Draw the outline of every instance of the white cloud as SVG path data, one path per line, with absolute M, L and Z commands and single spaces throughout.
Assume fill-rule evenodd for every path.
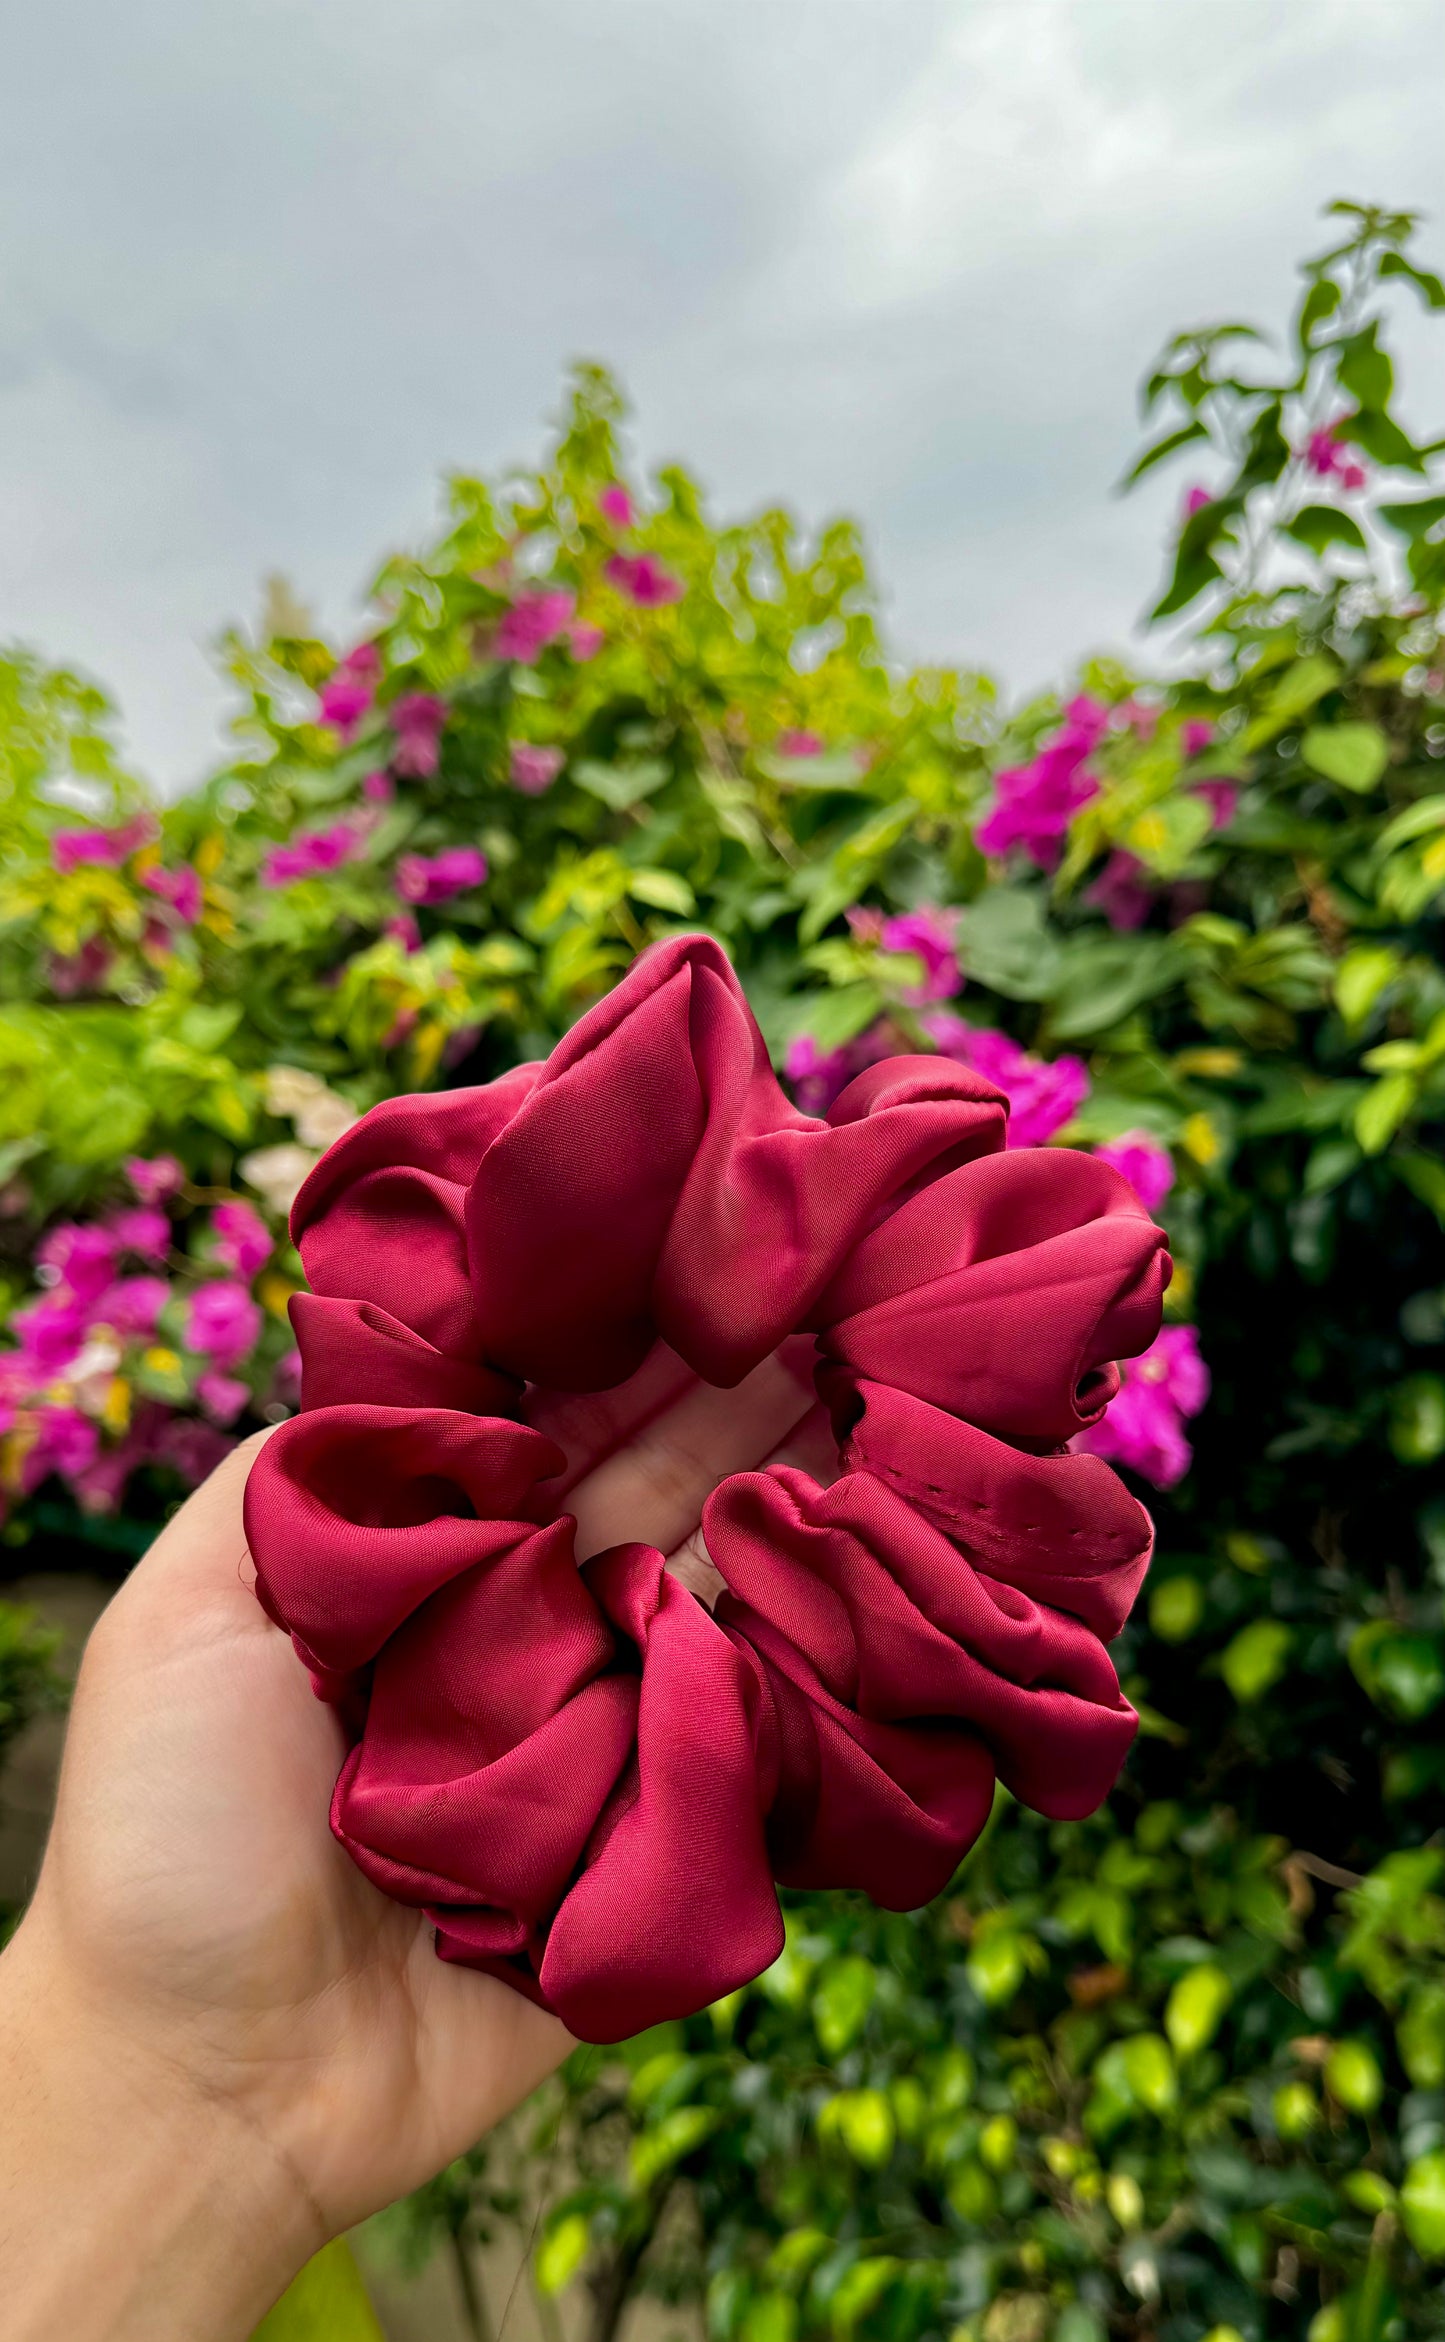
M 852 508 L 869 529 L 901 644 L 1035 681 L 1090 645 L 1123 638 L 1153 579 L 1169 485 L 1124 506 L 1107 497 L 1132 439 L 1132 384 L 1166 328 L 1225 310 L 1279 316 L 1321 204 L 1337 191 L 1421 203 L 1438 183 L 1438 0 L 996 0 L 608 0 L 536 0 L 523 12 L 483 0 L 256 1 L 221 14 L 177 0 L 54 0 L 10 29 L 0 217 L 0 627 L 84 660 L 119 689 L 142 760 L 177 785 L 211 754 L 221 699 L 201 647 L 278 566 L 342 625 L 377 556 L 425 526 L 439 468 L 499 464 L 534 447 L 570 354 L 609 356 L 635 391 L 646 450 L 692 461 L 725 509 L 784 498 L 812 518 Z

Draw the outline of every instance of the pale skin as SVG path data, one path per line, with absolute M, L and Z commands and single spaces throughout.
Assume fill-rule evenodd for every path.
M 245 1442 L 180 1510 L 104 1613 L 86 1650 L 72 1711 L 52 1833 L 33 1903 L 0 1963 L 0 2293 L 9 2342 L 240 2342 L 321 2244 L 438 2171 L 519 2102 L 573 2046 L 559 2022 L 493 1979 L 437 1960 L 426 1919 L 373 1889 L 330 1836 L 326 1810 L 344 1746 L 334 1714 L 315 1699 L 289 1642 L 256 1604 L 240 1499 L 261 1438 Z M 732 1393 L 692 1384 L 630 1436 L 624 1395 L 536 1410 L 584 1469 L 566 1503 L 577 1519 L 579 1559 L 625 1538 L 655 1543 L 704 1600 L 718 1585 L 696 1527 L 705 1495 L 728 1473 L 773 1458 L 830 1475 L 832 1453 L 794 1373 L 770 1359 Z

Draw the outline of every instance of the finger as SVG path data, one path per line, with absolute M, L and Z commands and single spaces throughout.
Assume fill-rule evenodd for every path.
M 731 1391 L 696 1382 L 676 1403 L 646 1424 L 627 1448 L 611 1456 L 577 1485 L 568 1506 L 577 1520 L 576 1552 L 582 1561 L 616 1543 L 640 1540 L 667 1554 L 675 1551 L 697 1527 L 705 1498 L 729 1473 L 754 1468 L 809 1410 L 809 1401 L 789 1365 L 776 1356 L 766 1359 Z
M 142 1626 L 163 1645 L 194 1631 L 203 1614 L 221 1628 L 275 1632 L 255 1598 L 255 1572 L 246 1541 L 242 1509 L 246 1479 L 273 1426 L 240 1442 L 173 1515 L 115 1596 L 105 1616 L 130 1628 Z

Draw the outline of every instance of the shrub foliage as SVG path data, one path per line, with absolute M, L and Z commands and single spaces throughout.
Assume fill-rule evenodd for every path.
M 1191 471 L 1154 616 L 1171 633 L 1163 683 L 1096 660 L 1067 695 L 1008 711 L 980 676 L 898 669 L 883 653 L 857 536 L 843 523 L 808 541 L 784 512 L 718 528 L 684 472 L 628 483 L 611 382 L 586 368 L 540 473 L 454 481 L 438 541 L 380 572 L 367 637 L 339 658 L 282 586 L 226 654 L 241 700 L 235 756 L 199 792 L 161 811 L 125 771 L 99 694 L 20 652 L 0 667 L 1 1200 L 13 1341 L 0 1382 L 9 1536 L 135 1545 L 235 1428 L 291 1404 L 284 1207 L 305 1167 L 352 1114 L 397 1088 L 479 1078 L 545 1048 L 653 936 L 701 924 L 725 942 L 803 1103 L 890 1051 L 940 1048 L 982 1066 L 1012 1093 L 1016 1141 L 1105 1147 L 1167 1221 L 1178 1266 L 1165 1336 L 1127 1378 L 1102 1444 L 1154 1488 L 1159 1558 L 1118 1658 L 1142 1731 L 1118 1794 L 1092 1823 L 1049 1827 L 1004 1798 L 946 1898 L 905 1918 L 839 1896 L 792 1898 L 786 1954 L 756 1986 L 619 2054 L 580 2053 L 499 2148 L 478 2150 L 409 2208 L 412 2237 L 533 2218 L 540 2291 L 587 2286 L 600 2342 L 638 2289 L 703 2300 L 714 2340 L 1101 2342 L 1105 2333 L 1369 2342 L 1437 2331 L 1445 2243 L 1445 1498 L 1445 1154 L 1445 641 L 1445 446 L 1400 419 L 1386 336 L 1395 299 L 1445 306 L 1406 216 L 1342 204 L 1279 346 L 1236 323 L 1178 337 L 1145 386 L 1153 436 L 1132 475 L 1186 457 Z

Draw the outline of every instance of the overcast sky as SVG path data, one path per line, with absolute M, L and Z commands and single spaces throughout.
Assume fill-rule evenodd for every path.
M 382 553 L 425 532 L 441 469 L 491 467 L 534 452 L 572 355 L 607 358 L 632 393 L 643 456 L 689 462 L 723 514 L 782 499 L 811 522 L 847 510 L 865 525 L 899 653 L 991 666 L 1014 691 L 1052 677 L 1090 647 L 1122 646 L 1157 572 L 1159 531 L 1178 486 L 1121 504 L 1109 492 L 1134 440 L 1133 385 L 1167 329 L 1225 314 L 1280 320 L 1322 204 L 1339 193 L 1445 213 L 1445 0 L 522 0 L 123 0 L 48 0 L 5 12 L 0 190 L 0 631 L 87 666 L 120 696 L 133 755 L 170 789 L 196 777 L 214 753 L 226 700 L 206 648 L 224 622 L 255 611 L 262 574 L 279 569 L 333 627 L 354 625 L 359 591 Z M 1410 325 L 1406 404 L 1439 427 L 1445 400 L 1445 337 Z

